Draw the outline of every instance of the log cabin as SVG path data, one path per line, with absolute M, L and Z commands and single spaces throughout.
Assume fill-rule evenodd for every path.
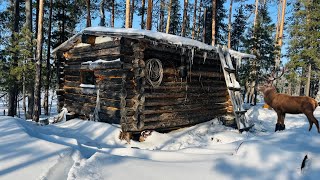
M 121 124 L 122 132 L 139 133 L 145 130 L 168 131 L 208 121 L 214 118 L 220 118 L 226 126 L 237 126 L 234 118 L 226 118 L 232 116 L 232 105 L 228 94 L 226 82 L 217 47 L 210 46 L 198 41 L 173 35 L 143 30 L 97 27 L 88 27 L 53 50 L 56 60 L 58 83 L 57 95 L 58 99 L 58 109 L 67 108 L 68 112 L 75 117 L 109 123 Z M 246 58 L 246 54 L 228 50 L 231 54 Z

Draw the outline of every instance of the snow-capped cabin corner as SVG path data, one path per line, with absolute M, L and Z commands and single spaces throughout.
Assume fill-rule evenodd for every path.
M 111 123 L 120 124 L 123 131 L 136 133 L 148 130 L 166 131 L 192 125 L 210 120 L 217 117 L 224 117 L 232 114 L 232 105 L 229 100 L 228 88 L 226 84 L 223 67 L 220 60 L 218 48 L 190 39 L 162 33 L 142 30 L 106 28 L 102 27 L 90 27 L 77 34 L 59 46 L 55 50 L 59 88 L 57 92 L 59 109 L 65 108 L 76 117 Z M 222 118 L 225 125 L 238 126 L 233 118 Z

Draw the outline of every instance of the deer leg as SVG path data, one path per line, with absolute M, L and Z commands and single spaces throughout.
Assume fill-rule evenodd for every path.
M 311 130 L 313 123 L 316 125 L 318 132 L 319 133 L 320 133 L 319 124 L 318 120 L 314 117 L 313 112 L 307 112 L 306 115 L 308 119 L 309 123 L 309 132 Z
M 285 113 L 281 113 L 281 118 L 280 122 L 281 120 L 280 125 L 281 123 L 280 131 L 283 130 L 285 130 L 285 126 L 284 121 L 285 117 Z
M 281 128 L 281 113 L 279 112 L 277 112 L 277 122 L 275 128 L 275 132 L 279 130 L 280 132 Z

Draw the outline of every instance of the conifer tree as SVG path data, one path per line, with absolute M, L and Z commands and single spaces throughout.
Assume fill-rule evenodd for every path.
M 171 0 L 172 2 L 171 6 L 170 23 L 168 33 L 176 35 L 180 35 L 181 31 L 181 11 L 180 13 L 181 8 L 179 0 Z
M 249 53 L 253 53 L 256 57 L 253 61 L 248 62 L 242 67 L 240 79 L 243 79 L 242 83 L 249 82 L 254 82 L 253 85 L 257 86 L 258 83 L 264 75 L 272 70 L 275 64 L 274 60 L 275 54 L 274 38 L 273 37 L 274 26 L 267 10 L 267 4 L 260 6 L 258 15 L 254 26 L 251 28 L 246 36 L 249 39 L 245 39 L 244 43 L 245 47 Z M 253 104 L 256 104 L 256 100 L 257 92 L 255 87 L 255 95 Z
M 224 22 L 224 20 L 227 16 L 226 11 L 224 8 L 223 4 L 225 3 L 225 0 L 217 0 L 216 3 L 216 11 L 215 30 L 215 43 L 213 44 L 226 44 L 226 40 L 227 26 Z M 210 44 L 212 44 L 212 11 L 212 0 L 204 0 L 204 5 L 209 5 L 211 6 L 207 6 L 207 12 L 205 26 L 206 30 L 205 31 L 205 43 Z
M 244 12 L 242 4 L 236 11 L 236 13 L 234 16 L 234 21 L 231 26 L 232 26 L 231 37 L 230 41 L 231 49 L 238 50 L 240 50 L 241 45 L 243 44 L 245 32 L 244 30 L 248 27 L 245 26 L 247 25 L 246 18 Z
M 307 79 L 303 77 L 308 71 L 310 64 L 311 66 L 311 74 L 310 78 L 311 82 L 318 81 L 320 65 L 320 40 L 319 42 L 320 36 L 319 30 L 320 28 L 320 23 L 319 19 L 320 15 L 320 1 L 304 0 L 297 0 L 294 5 L 294 10 L 291 22 L 289 28 L 289 32 L 291 37 L 289 41 L 288 55 L 290 60 L 288 64 L 288 67 L 295 70 L 295 73 L 298 73 L 301 77 L 302 86 L 305 86 Z M 295 81 L 293 79 L 294 75 L 289 76 L 289 82 Z M 308 89 L 305 93 L 310 93 Z

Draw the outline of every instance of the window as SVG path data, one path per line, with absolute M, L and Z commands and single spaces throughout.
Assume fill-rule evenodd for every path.
M 96 79 L 94 73 L 94 71 L 90 71 L 89 70 L 85 71 L 81 71 L 81 84 L 95 85 Z

